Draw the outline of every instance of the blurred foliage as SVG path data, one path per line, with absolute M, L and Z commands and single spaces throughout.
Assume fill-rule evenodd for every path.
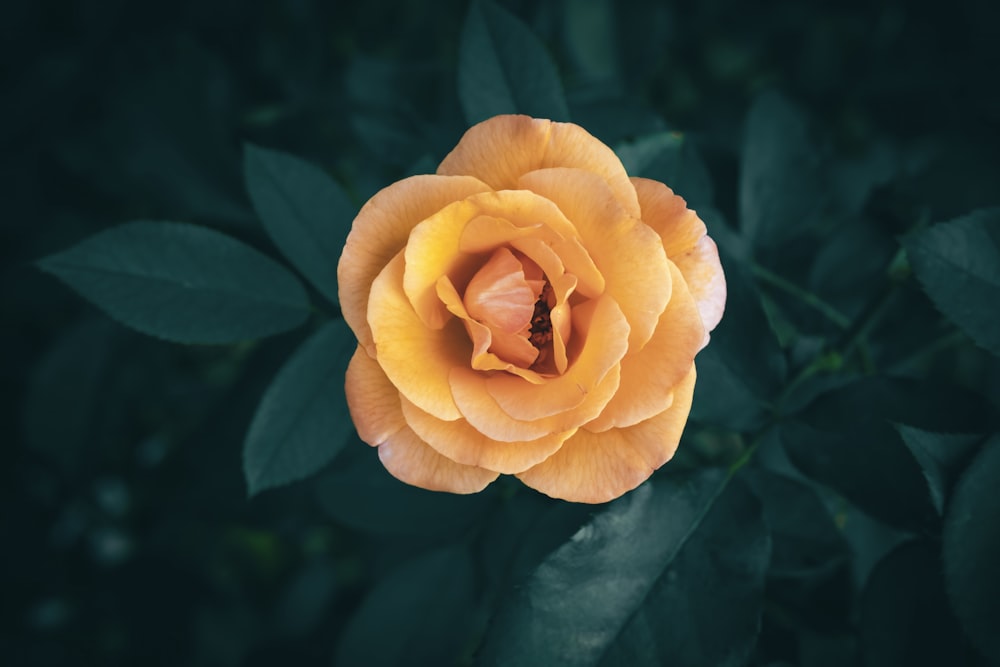
M 44 0 L 0 5 L 0 188 L 4 209 L 0 224 L 4 454 L 0 483 L 5 562 L 0 621 L 0 660 L 9 665 L 531 664 L 988 665 L 1000 662 L 998 453 L 1000 237 L 1000 170 L 999 5 L 969 0 L 944 5 L 893 0 L 747 5 L 731 1 L 578 0 L 469 2 L 148 2 Z M 720 247 L 730 292 L 727 315 L 702 354 L 692 419 L 676 458 L 642 488 L 603 508 L 553 502 L 506 478 L 476 497 L 456 497 L 410 488 L 391 479 L 345 424 L 340 406 L 325 414 L 315 396 L 335 393 L 341 360 L 316 351 L 343 348 L 332 277 L 318 249 L 336 248 L 354 210 L 378 189 L 407 174 L 431 171 L 473 119 L 511 109 L 569 118 L 617 149 L 631 173 L 664 180 L 699 211 Z M 203 224 L 198 238 L 227 234 L 252 277 L 263 261 L 312 318 L 308 326 L 264 340 L 214 345 L 171 345 L 120 326 L 33 264 L 66 278 L 66 251 L 82 262 L 79 243 L 134 219 Z M 203 303 L 215 329 L 171 334 L 214 343 L 270 332 L 233 330 L 218 304 Z M 298 200 L 336 211 L 341 227 L 307 244 L 318 223 L 278 196 L 292 188 Z M 148 304 L 139 326 L 157 333 L 160 309 Z M 288 405 L 313 406 L 301 420 L 287 420 Z M 292 218 L 300 234 L 284 234 L 278 220 Z M 214 262 L 210 254 L 189 264 L 202 272 Z M 330 433 L 329 448 L 317 448 L 315 433 Z

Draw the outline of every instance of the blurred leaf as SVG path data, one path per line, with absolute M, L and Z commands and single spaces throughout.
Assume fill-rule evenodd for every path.
M 810 477 L 835 489 L 870 514 L 894 526 L 921 531 L 937 529 L 938 520 L 921 467 L 903 444 L 892 423 L 905 423 L 932 431 L 981 430 L 988 427 L 990 409 L 982 398 L 956 388 L 928 382 L 877 377 L 868 377 L 822 395 L 795 420 L 781 425 L 782 442 L 789 457 L 796 466 Z
M 461 34 L 458 70 L 458 93 L 467 121 L 471 125 L 496 115 L 517 113 L 560 121 L 569 120 L 569 112 L 556 66 L 544 46 L 525 24 L 506 10 L 487 0 L 475 0 L 470 6 Z
M 712 204 L 713 194 L 711 179 L 706 165 L 689 138 L 678 132 L 660 132 L 638 138 L 632 142 L 617 146 L 615 152 L 622 161 L 629 175 L 648 178 L 662 182 L 686 200 L 689 208 L 695 209 Z
M 593 665 L 666 663 L 680 665 L 742 665 L 752 647 L 758 630 L 764 575 L 771 545 L 757 501 L 739 481 L 728 485 L 724 471 L 705 470 L 689 477 L 665 477 L 646 484 L 611 504 L 545 560 L 523 584 L 514 589 L 495 617 L 483 651 L 483 664 L 514 665 L 530 664 Z
M 803 113 L 778 93 L 765 93 L 755 101 L 748 116 L 740 170 L 739 203 L 742 231 L 756 248 L 777 245 L 809 229 L 829 204 L 829 197 L 824 163 L 819 152 L 810 140 L 808 123 Z
M 476 601 L 474 564 L 464 547 L 453 546 L 431 552 L 407 562 L 378 581 L 362 602 L 360 607 L 344 628 L 336 653 L 335 664 L 347 667 L 362 665 L 369 667 L 405 665 L 453 665 L 468 639 Z
M 244 444 L 243 461 L 249 494 L 254 495 L 264 489 L 283 485 L 313 475 L 334 458 L 354 431 L 344 392 L 344 378 L 348 362 L 356 347 L 355 338 L 343 320 L 336 320 L 325 325 L 301 345 L 281 369 L 264 395 L 253 418 Z
M 973 664 L 957 623 L 949 608 L 942 579 L 940 555 L 931 543 L 911 541 L 896 548 L 880 561 L 871 573 L 860 602 L 860 639 L 864 665 L 871 667 L 910 667 Z
M 244 170 L 247 189 L 255 209 L 268 234 L 285 256 L 333 303 L 338 303 L 337 282 L 337 263 L 356 210 L 339 185 L 320 168 L 291 155 L 246 144 Z
M 690 416 L 696 420 L 744 431 L 752 430 L 764 426 L 772 412 L 771 401 L 781 390 L 787 370 L 786 361 L 764 310 L 746 261 L 736 255 L 720 240 L 720 254 L 727 281 L 727 310 L 720 324 L 712 333 L 709 345 L 699 353 L 696 362 L 699 376 Z M 724 239 L 728 228 L 717 220 L 710 225 L 710 234 Z
M 211 229 L 183 223 L 141 221 L 126 224 L 95 234 L 69 249 L 38 261 L 40 268 L 55 275 L 116 320 L 147 334 L 182 343 L 228 343 L 275 334 L 298 326 L 309 316 L 309 299 L 300 282 L 281 265 L 243 243 Z
M 302 639 L 318 626 L 335 593 L 337 586 L 337 578 L 334 566 L 324 559 L 317 559 L 295 574 L 276 603 L 271 627 L 277 636 L 284 638 Z
M 69 473 L 75 469 L 85 447 L 94 437 L 95 413 L 103 397 L 109 369 L 120 330 L 104 318 L 85 321 L 65 331 L 46 352 L 36 367 L 24 400 L 23 426 L 26 444 L 49 457 Z
M 983 447 L 959 481 L 945 518 L 943 552 L 945 579 L 948 595 L 965 632 L 983 654 L 992 661 L 1000 662 L 1000 636 L 997 632 L 1000 622 L 1000 544 L 1000 496 L 997 492 L 997 482 L 1000 478 L 1000 435 L 994 435 Z
M 975 340 L 977 344 L 996 355 L 1000 354 L 1000 236 L 1000 208 L 979 210 L 946 223 L 936 225 L 909 235 L 902 240 L 916 276 L 937 308 Z
M 381 464 L 376 450 L 358 440 L 351 443 L 334 464 L 331 470 L 319 479 L 316 488 L 319 503 L 333 519 L 347 526 L 368 533 L 379 535 L 438 536 L 459 533 L 484 516 L 497 500 L 494 485 L 480 493 L 472 495 L 459 495 L 429 491 L 406 484 L 392 477 Z
M 905 445 L 916 459 L 926 479 L 934 506 L 939 515 L 943 514 L 945 505 L 956 480 L 974 454 L 984 436 L 978 434 L 942 433 L 932 432 L 903 424 L 896 424 L 895 427 L 901 436 Z

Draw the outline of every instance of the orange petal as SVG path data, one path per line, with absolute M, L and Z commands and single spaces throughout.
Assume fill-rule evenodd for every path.
M 727 295 L 727 287 L 716 244 L 710 237 L 704 236 L 688 252 L 673 258 L 697 304 L 698 309 L 707 334 L 715 328 L 721 320 L 725 307 Z
M 514 239 L 526 234 L 520 228 L 531 229 L 530 235 L 552 240 L 560 239 L 562 233 L 575 234 L 573 227 L 553 203 L 528 191 L 482 192 L 449 205 L 415 226 L 411 232 L 405 248 L 406 265 L 403 288 L 421 319 L 431 328 L 440 328 L 448 319 L 446 311 L 435 295 L 435 285 L 440 276 L 447 275 L 462 287 L 482 265 L 483 260 L 477 253 L 495 249 L 485 244 L 500 242 L 505 231 Z M 497 218 L 507 221 L 506 225 L 495 224 Z
M 636 218 L 630 216 L 619 206 L 604 182 L 590 173 L 577 169 L 546 169 L 527 174 L 520 179 L 520 185 L 553 201 L 574 224 L 582 242 L 605 280 L 605 294 L 610 294 L 618 303 L 631 327 L 629 342 L 631 349 L 639 349 L 649 339 L 670 297 L 670 274 L 661 239 L 653 230 Z
M 639 352 L 627 354 L 621 363 L 621 381 L 618 391 L 599 417 L 584 426 L 589 432 L 600 432 L 615 427 L 619 428 L 631 426 L 660 413 L 670 407 L 675 387 L 689 374 L 696 353 L 701 349 L 706 334 L 694 298 L 687 289 L 677 267 L 670 263 L 674 284 L 671 300 L 664 312 L 652 337 Z
M 473 428 L 490 438 L 505 442 L 527 441 L 540 438 L 555 433 L 572 430 L 593 419 L 599 414 L 618 388 L 620 379 L 619 366 L 615 365 L 578 406 L 561 413 L 534 421 L 521 421 L 511 418 L 490 395 L 486 387 L 486 379 L 483 374 L 467 368 L 453 368 L 451 372 L 452 391 L 456 402 L 465 418 Z
M 696 374 L 693 365 L 688 375 L 677 387 L 671 407 L 662 413 L 628 428 L 616 429 L 597 434 L 581 429 L 563 444 L 562 448 L 542 463 L 517 475 L 525 484 L 549 496 L 574 502 L 601 503 L 612 500 L 635 488 L 672 457 L 679 443 L 690 409 Z
M 506 374 L 497 374 L 485 380 L 487 390 L 503 411 L 515 420 L 532 421 L 555 415 L 580 405 L 612 367 L 616 366 L 626 353 L 629 325 L 615 301 L 606 295 L 574 307 L 572 311 L 573 327 L 576 332 L 572 342 L 581 341 L 578 353 L 564 374 L 552 378 L 540 385 L 532 385 L 520 378 Z
M 424 442 L 408 427 L 404 427 L 378 447 L 379 458 L 387 470 L 396 478 L 408 484 L 430 490 L 464 494 L 476 493 L 482 490 L 499 476 L 498 473 L 481 468 L 461 464 L 444 457 Z
M 521 472 L 543 461 L 557 451 L 564 441 L 573 434 L 574 430 L 551 434 L 532 441 L 522 442 L 501 442 L 488 438 L 468 424 L 464 419 L 449 421 L 440 420 L 424 412 L 404 399 L 402 409 L 408 424 L 418 436 L 445 457 L 462 464 L 476 466 L 506 474 Z
M 376 350 L 376 359 L 392 383 L 404 396 L 424 410 L 442 419 L 456 419 L 461 415 L 451 395 L 448 374 L 451 367 L 468 365 L 472 346 L 459 319 L 452 319 L 445 328 L 437 330 L 429 329 L 417 315 L 402 288 L 404 265 L 404 254 L 399 252 L 372 283 L 368 314 L 368 319 Z
M 636 217 L 640 216 L 638 202 L 622 163 L 611 149 L 577 125 L 514 115 L 494 117 L 478 124 L 468 130 L 457 145 L 440 164 L 437 174 L 472 175 L 488 184 L 496 190 L 515 189 L 519 177 L 528 172 L 553 167 L 569 167 L 583 169 L 599 176 L 606 181 L 627 212 Z
M 345 391 L 350 414 L 361 440 L 373 446 L 381 444 L 406 425 L 401 408 L 399 392 L 391 383 L 378 363 L 367 354 L 363 347 L 359 345 L 348 366 L 345 379 Z
M 642 211 L 642 220 L 661 236 L 667 256 L 673 259 L 689 251 L 707 233 L 706 226 L 693 210 L 687 208 L 685 200 L 674 193 L 669 187 L 658 181 L 642 178 L 631 178 L 638 196 Z
M 375 350 L 367 320 L 367 307 L 371 283 L 387 263 L 405 246 L 411 230 L 419 223 L 452 202 L 463 199 L 472 194 L 489 190 L 488 186 L 475 178 L 431 175 L 422 175 L 401 180 L 378 192 L 361 209 L 354 221 L 338 265 L 338 286 L 340 306 L 345 319 L 369 354 L 374 356 Z

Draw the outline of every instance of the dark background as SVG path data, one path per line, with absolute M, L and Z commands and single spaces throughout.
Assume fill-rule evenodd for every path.
M 241 184 L 241 146 L 246 141 L 284 150 L 327 167 L 360 206 L 375 190 L 410 172 L 432 170 L 464 128 L 454 82 L 465 2 L 131 2 L 13 2 L 0 6 L 0 201 L 2 409 L 0 661 L 13 665 L 218 665 L 331 664 L 343 629 L 379 575 L 436 540 L 433 535 L 374 534 L 325 502 L 319 484 L 298 484 L 247 500 L 240 464 L 240 445 L 260 394 L 300 337 L 287 333 L 261 345 L 177 347 L 127 331 L 31 264 L 111 225 L 135 219 L 182 220 L 214 226 L 270 252 Z M 729 221 L 738 219 L 737 186 L 745 118 L 759 92 L 777 88 L 804 111 L 823 150 L 847 158 L 892 154 L 894 175 L 876 184 L 869 202 L 887 237 L 907 231 L 913 219 L 940 221 L 998 201 L 1000 170 L 999 4 L 995 3 L 829 2 L 592 2 L 503 2 L 542 38 L 560 67 L 574 119 L 611 145 L 663 127 L 681 130 L 698 143 L 714 185 L 715 205 Z M 851 600 L 828 605 L 819 598 L 806 607 L 830 623 L 773 625 L 758 664 L 781 658 L 802 665 L 847 664 L 854 660 L 859 615 Z M 998 395 L 997 363 L 982 353 L 965 351 L 939 361 L 951 381 L 988 395 Z M 909 327 L 937 326 L 940 317 L 926 304 L 902 324 Z M 456 652 L 469 661 L 476 644 Z M 803 631 L 820 637 L 802 644 Z

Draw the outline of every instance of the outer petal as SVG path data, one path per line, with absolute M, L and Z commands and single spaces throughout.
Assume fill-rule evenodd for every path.
M 523 421 L 515 420 L 502 410 L 486 389 L 485 379 L 481 374 L 466 368 L 453 368 L 451 374 L 452 387 L 455 400 L 467 421 L 478 431 L 493 439 L 505 442 L 527 441 L 544 437 L 555 433 L 572 430 L 593 419 L 599 414 L 618 388 L 620 379 L 619 366 L 615 365 L 594 389 L 588 393 L 580 405 L 561 413 L 534 421 Z
M 619 206 L 604 182 L 590 173 L 577 169 L 542 169 L 525 175 L 520 180 L 520 185 L 553 201 L 575 225 L 582 242 L 605 279 L 605 292 L 617 300 L 631 327 L 629 339 L 630 349 L 637 350 L 648 341 L 670 297 L 670 274 L 662 242 L 659 236 L 639 219 L 632 217 Z
M 660 413 L 670 407 L 676 386 L 688 376 L 696 354 L 701 348 L 706 335 L 695 301 L 685 285 L 678 268 L 671 263 L 674 285 L 671 300 L 661 318 L 652 338 L 640 351 L 626 355 L 621 364 L 621 381 L 618 391 L 599 417 L 584 426 L 589 432 L 601 432 L 613 427 L 629 427 Z
M 488 186 L 472 177 L 424 175 L 402 180 L 378 192 L 364 205 L 355 219 L 338 265 L 338 287 L 340 306 L 345 319 L 363 346 L 373 355 L 375 350 L 367 320 L 367 307 L 371 283 L 390 260 L 404 247 L 413 227 L 451 202 L 463 199 L 472 194 L 489 190 Z
M 638 201 L 622 163 L 611 149 L 577 125 L 515 115 L 494 117 L 478 124 L 468 130 L 454 149 L 447 155 L 438 168 L 438 174 L 475 176 L 497 190 L 515 188 L 519 177 L 527 172 L 553 167 L 569 167 L 583 169 L 599 176 L 606 181 L 625 210 L 635 217 L 639 216 Z
M 379 458 L 388 471 L 395 477 L 406 483 L 430 490 L 464 494 L 479 492 L 498 477 L 498 473 L 480 468 L 459 464 L 441 455 L 423 441 L 408 427 L 404 427 L 378 447 Z
M 673 258 L 697 304 L 698 309 L 707 334 L 715 328 L 721 320 L 725 307 L 727 295 L 727 287 L 716 244 L 710 237 L 704 236 L 688 252 Z
M 672 457 L 679 443 L 690 409 L 695 381 L 695 371 L 693 365 L 689 374 L 676 388 L 673 402 L 670 408 L 657 416 L 625 429 L 614 429 L 597 435 L 582 428 L 552 456 L 538 465 L 517 475 L 524 483 L 549 496 L 575 502 L 598 503 L 610 501 L 635 488 Z
M 440 420 L 422 411 L 411 403 L 403 399 L 403 413 L 409 425 L 420 438 L 444 456 L 459 463 L 485 468 L 500 473 L 511 474 L 523 471 L 543 461 L 559 449 L 564 441 L 574 433 L 575 429 L 544 436 L 535 440 L 523 442 L 500 442 L 486 437 L 462 419 L 451 421 Z
M 450 368 L 468 366 L 471 353 L 471 344 L 459 319 L 452 319 L 444 328 L 437 330 L 430 329 L 421 321 L 403 291 L 404 254 L 399 252 L 372 283 L 368 319 L 376 350 L 376 359 L 392 383 L 404 396 L 424 410 L 442 419 L 458 419 L 461 415 L 451 395 L 448 377 Z
M 399 392 L 391 383 L 378 363 L 365 352 L 363 347 L 359 345 L 348 366 L 345 379 L 345 391 L 351 417 L 361 439 L 372 446 L 378 446 L 407 425 L 401 409 Z
M 643 220 L 661 235 L 668 257 L 676 263 L 695 298 L 707 332 L 712 331 L 720 321 L 724 310 L 727 293 L 725 279 L 715 243 L 706 234 L 706 227 L 694 211 L 687 208 L 685 201 L 663 184 L 649 179 L 632 178 L 642 208 Z

